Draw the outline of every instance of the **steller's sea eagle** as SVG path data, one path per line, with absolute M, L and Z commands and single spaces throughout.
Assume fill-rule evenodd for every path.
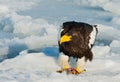
M 97 25 L 91 25 L 86 23 L 80 22 L 71 21 L 69 22 L 64 22 L 62 26 L 62 28 L 60 34 L 60 38 L 58 42 L 59 46 L 59 63 L 62 68 L 62 69 L 58 71 L 61 72 L 69 68 L 70 68 L 69 62 L 70 58 L 71 57 L 76 58 L 76 66 L 74 70 L 76 70 L 72 73 L 74 74 L 78 74 L 86 70 L 84 70 L 85 63 L 86 65 L 87 60 L 90 60 L 90 62 L 93 58 L 93 54 L 91 50 L 92 47 L 95 41 L 96 36 L 98 32 L 97 27 L 96 29 Z

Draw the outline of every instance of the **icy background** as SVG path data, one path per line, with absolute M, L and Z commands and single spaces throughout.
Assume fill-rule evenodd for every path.
M 120 80 L 120 1 L 118 0 L 0 0 L 0 62 L 0 82 L 74 82 L 110 82 L 119 82 Z M 94 57 L 93 61 L 87 63 L 86 68 L 87 72 L 83 74 L 77 75 L 79 76 L 69 75 L 64 74 L 66 73 L 59 74 L 55 72 L 56 70 L 60 68 L 57 63 L 58 53 L 58 45 L 57 43 L 59 30 L 61 25 L 66 21 L 77 21 L 86 22 L 90 24 L 97 24 L 99 32 L 96 41 L 94 48 L 93 46 Z

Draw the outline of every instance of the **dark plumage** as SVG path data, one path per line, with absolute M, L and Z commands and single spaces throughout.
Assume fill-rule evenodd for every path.
M 61 33 L 61 37 L 66 34 L 70 36 L 72 36 L 71 41 L 62 43 L 61 45 L 59 42 L 59 51 L 64 53 L 66 55 L 71 56 L 69 57 L 82 58 L 84 55 L 87 61 L 89 59 L 91 61 L 93 57 L 92 50 L 91 52 L 91 47 L 89 47 L 88 43 L 89 45 L 90 36 L 90 34 L 93 30 L 93 26 L 86 23 L 79 22 L 75 22 L 73 21 L 71 22 L 67 22 L 63 23 L 63 25 L 62 29 L 64 29 Z M 92 43 L 91 45 L 93 45 Z
M 80 22 L 76 22 L 72 21 L 73 22 L 67 22 L 63 23 L 62 29 L 60 34 L 60 38 L 58 42 L 59 44 L 59 50 L 60 54 L 59 55 L 59 64 L 61 65 L 62 69 L 57 71 L 58 72 L 63 72 L 65 70 L 69 69 L 71 67 L 69 61 L 71 56 L 72 57 L 73 57 L 77 59 L 76 62 L 76 66 L 74 71 L 71 71 L 73 75 L 74 74 L 78 74 L 84 72 L 85 70 L 83 69 L 88 59 L 89 60 L 91 61 L 93 58 L 93 54 L 91 50 L 92 47 L 94 43 L 96 36 L 96 35 L 98 31 L 96 27 L 96 25 L 92 25 L 85 23 Z

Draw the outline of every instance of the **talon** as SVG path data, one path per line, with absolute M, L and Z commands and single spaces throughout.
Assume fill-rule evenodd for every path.
M 61 73 L 65 70 L 60 69 L 62 70 L 58 70 L 55 72 Z
M 82 69 L 79 73 L 78 71 L 78 74 L 86 72 L 85 68 L 83 71 Z M 76 69 L 76 71 L 77 71 L 77 70 Z

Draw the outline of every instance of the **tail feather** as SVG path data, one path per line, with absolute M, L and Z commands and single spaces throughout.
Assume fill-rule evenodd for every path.
M 86 50 L 85 56 L 86 58 L 86 60 L 92 61 L 93 57 L 93 53 L 92 53 L 91 49 L 90 49 Z

